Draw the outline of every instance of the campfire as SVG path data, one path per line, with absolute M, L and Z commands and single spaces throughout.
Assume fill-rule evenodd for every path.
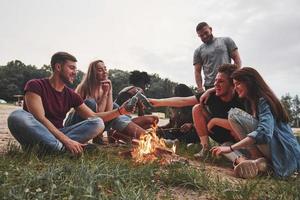
M 130 152 L 122 152 L 121 154 L 125 155 L 129 153 L 130 153 L 130 157 L 137 163 L 144 164 L 148 163 L 152 163 L 157 160 L 160 164 L 164 165 L 169 164 L 173 162 L 186 162 L 186 159 L 184 159 L 176 155 L 176 145 L 174 144 L 170 147 L 167 146 L 164 140 L 159 138 L 156 134 L 156 127 L 147 130 L 147 134 L 143 135 L 139 140 L 133 140 L 133 146 Z

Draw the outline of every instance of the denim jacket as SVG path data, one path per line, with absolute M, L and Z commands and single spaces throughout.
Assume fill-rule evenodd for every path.
M 268 144 L 270 148 L 271 156 L 271 161 L 272 165 L 275 175 L 284 177 L 290 175 L 294 172 L 300 170 L 300 146 L 294 135 L 290 126 L 286 123 L 276 121 L 271 111 L 270 107 L 268 103 L 264 98 L 260 98 L 258 105 L 258 125 L 255 131 L 248 134 L 248 136 L 254 138 L 257 144 Z

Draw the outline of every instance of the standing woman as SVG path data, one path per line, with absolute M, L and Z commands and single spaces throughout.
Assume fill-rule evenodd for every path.
M 245 99 L 247 106 L 247 112 L 237 109 L 233 109 L 229 111 L 228 119 L 231 126 L 234 131 L 244 137 L 242 140 L 230 146 L 223 146 L 215 147 L 211 150 L 214 155 L 218 155 L 255 145 L 258 150 L 257 158 L 252 160 L 245 160 L 237 164 L 234 169 L 236 175 L 243 178 L 251 178 L 256 176 L 259 172 L 266 171 L 266 163 L 272 168 L 276 176 L 285 177 L 290 175 L 300 170 L 300 147 L 288 123 L 289 119 L 287 114 L 280 102 L 258 72 L 254 69 L 249 67 L 245 67 L 236 71 L 232 76 L 234 81 L 235 89 L 240 98 Z

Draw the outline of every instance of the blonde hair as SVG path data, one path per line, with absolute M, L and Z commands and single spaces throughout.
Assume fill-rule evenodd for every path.
M 84 77 L 80 83 L 77 87 L 75 91 L 84 99 L 89 98 L 89 97 L 97 99 L 98 98 L 94 95 L 98 93 L 96 92 L 98 84 L 96 69 L 97 71 L 97 64 L 101 62 L 103 63 L 103 61 L 101 60 L 96 60 L 92 62 L 91 62 L 89 66 L 87 74 Z

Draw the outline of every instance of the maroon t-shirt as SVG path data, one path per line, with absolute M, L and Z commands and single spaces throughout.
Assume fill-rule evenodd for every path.
M 41 97 L 44 109 L 46 118 L 53 123 L 56 128 L 63 128 L 63 121 L 67 113 L 71 108 L 80 106 L 83 102 L 82 98 L 76 93 L 71 89 L 65 86 L 62 92 L 56 91 L 51 85 L 48 78 L 43 79 L 34 79 L 27 82 L 24 89 L 25 93 L 28 92 L 33 92 L 37 94 Z M 24 110 L 28 111 L 26 101 L 24 101 Z

